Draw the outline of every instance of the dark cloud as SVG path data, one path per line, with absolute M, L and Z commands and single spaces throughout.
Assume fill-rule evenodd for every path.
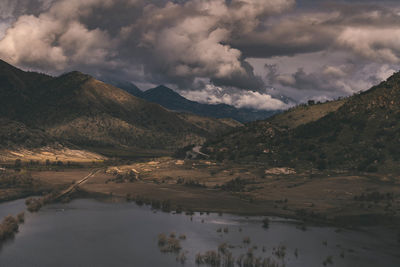
M 292 72 L 284 72 L 275 64 L 267 64 L 264 66 L 266 71 L 266 80 L 268 84 L 281 91 L 293 96 L 301 102 L 311 98 L 318 100 L 326 100 L 348 95 L 367 89 L 387 78 L 399 69 L 400 65 L 392 66 L 388 64 L 363 64 L 363 62 L 355 62 L 350 60 L 341 65 L 324 65 L 307 71 L 301 67 Z
M 19 16 L 29 14 L 37 15 L 49 8 L 54 0 L 2 0 L 0 3 L 0 19 L 17 19 Z
M 256 90 L 256 91 L 261 89 L 264 87 L 264 83 L 261 77 L 254 75 L 254 70 L 252 66 L 247 62 L 246 61 L 242 61 L 242 67 L 245 71 L 245 73 L 237 72 L 236 74 L 235 72 L 231 74 L 231 75 L 227 77 L 217 78 L 212 78 L 211 80 L 215 85 L 220 86 L 228 86 L 248 89 L 252 90 Z
M 240 50 L 232 48 L 230 44 L 231 35 L 239 35 L 253 31 L 259 24 L 261 19 L 274 14 L 279 14 L 293 5 L 294 0 L 271 0 L 266 2 L 261 0 L 233 0 L 228 3 L 223 0 L 211 0 L 205 1 L 197 0 L 181 2 L 162 1 L 126 0 L 115 1 L 109 0 L 89 0 L 84 2 L 76 0 L 57 0 L 47 10 L 37 15 L 23 15 L 18 18 L 0 42 L 0 56 L 13 63 L 33 68 L 64 70 L 74 68 L 92 68 L 102 65 L 101 69 L 108 69 L 112 74 L 127 66 L 136 72 L 132 76 L 142 75 L 143 79 L 148 79 L 152 82 L 163 82 L 174 83 L 182 87 L 189 87 L 196 78 L 207 78 L 219 85 L 234 86 L 242 88 L 258 89 L 263 86 L 262 79 L 254 74 L 250 65 L 245 61 Z M 29 41 L 30 46 L 23 45 Z
M 75 69 L 90 73 L 102 78 L 123 79 L 145 84 L 170 84 L 181 89 L 203 89 L 210 83 L 218 88 L 233 87 L 261 92 L 269 84 L 300 99 L 311 94 L 321 94 L 327 97 L 342 94 L 349 94 L 382 79 L 400 64 L 400 3 L 389 1 L 255 0 L 87 0 L 1 0 L 0 5 L 0 58 L 22 67 L 56 74 Z M 250 64 L 252 58 L 266 59 L 259 69 Z M 347 55 L 340 60 L 326 55 L 337 53 Z M 303 55 L 316 55 L 312 63 Z M 262 68 L 265 63 L 275 64 L 275 67 Z M 318 67 L 314 66 L 320 59 L 322 63 Z M 283 61 L 294 63 L 283 66 Z

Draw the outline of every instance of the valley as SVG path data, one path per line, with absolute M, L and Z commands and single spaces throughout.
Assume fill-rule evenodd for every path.
M 6 103 L 20 97 L 19 103 L 0 110 L 0 201 L 6 204 L 13 200 L 25 199 L 28 218 L 44 216 L 43 211 L 54 205 L 68 205 L 94 199 L 117 205 L 134 205 L 158 212 L 174 215 L 216 214 L 246 218 L 262 217 L 268 227 L 270 218 L 291 221 L 295 230 L 305 232 L 316 227 L 333 227 L 340 231 L 366 231 L 370 229 L 384 229 L 397 241 L 400 230 L 400 182 L 398 164 L 398 108 L 400 81 L 398 74 L 379 85 L 361 94 L 322 103 L 313 101 L 295 107 L 264 120 L 241 123 L 230 117 L 204 117 L 196 113 L 172 111 L 79 72 L 72 72 L 55 77 L 21 71 L 1 61 L 0 66 L 4 69 L 1 90 Z M 322 261 L 327 264 L 331 259 L 329 255 Z
M 88 0 L 0 0 L 0 267 L 76 267 L 177 267 L 400 267 L 400 0 L 325 0 Z

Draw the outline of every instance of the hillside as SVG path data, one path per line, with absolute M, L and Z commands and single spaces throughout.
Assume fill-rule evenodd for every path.
M 331 112 L 338 110 L 348 99 L 342 99 L 335 101 L 330 101 L 323 103 L 318 103 L 309 105 L 305 104 L 302 104 L 292 108 L 285 112 L 276 115 L 267 120 L 268 121 L 280 127 L 289 128 L 295 128 L 301 125 L 309 123 L 317 120 L 325 116 Z
M 296 108 L 268 120 L 260 122 L 251 123 L 217 140 L 209 141 L 204 151 L 211 153 L 215 158 L 248 161 L 255 161 L 272 166 L 287 166 L 300 168 L 337 169 L 347 169 L 372 172 L 379 171 L 398 171 L 399 152 L 400 130 L 400 74 L 397 73 L 384 82 L 362 93 L 337 102 L 311 106 L 306 109 Z M 323 108 L 332 112 L 319 112 L 319 117 L 317 111 Z M 289 118 L 299 118 L 294 121 L 288 121 Z
M 246 108 L 238 108 L 225 104 L 204 104 L 189 100 L 167 87 L 162 85 L 143 92 L 138 89 L 136 91 L 134 84 L 121 82 L 115 84 L 133 95 L 158 104 L 170 110 L 178 112 L 191 113 L 196 115 L 221 119 L 222 118 L 230 118 L 243 123 L 252 121 L 265 119 L 275 114 L 281 111 L 275 111 L 257 110 Z
M 55 138 L 46 133 L 42 130 L 38 129 L 32 129 L 20 122 L 18 122 L 4 118 L 0 118 L 0 149 L 5 148 L 16 148 L 20 146 L 28 148 L 32 148 L 50 145 L 56 142 Z
M 240 127 L 244 125 L 232 119 L 220 119 L 205 117 L 187 113 L 179 113 L 179 117 L 195 125 L 201 129 L 202 129 L 213 134 L 220 134 L 228 132 L 237 127 Z
M 213 134 L 221 127 L 225 130 L 232 128 L 226 124 L 222 123 L 210 130 L 205 127 L 201 127 L 187 118 L 166 109 L 157 104 L 148 102 L 140 98 L 135 97 L 123 90 L 99 81 L 88 75 L 77 72 L 72 72 L 54 78 L 49 76 L 21 71 L 3 62 L 1 72 L 2 82 L 0 89 L 2 107 L 8 106 L 1 110 L 1 116 L 16 123 L 18 132 L 22 132 L 27 137 L 15 138 L 17 144 L 25 146 L 28 139 L 35 148 L 45 144 L 50 140 L 57 140 L 57 142 L 87 147 L 127 147 L 147 149 L 165 149 L 172 150 L 193 143 L 200 143 Z M 203 118 L 204 122 L 208 120 L 214 123 L 214 119 Z M 8 101 L 14 104 L 8 105 Z M 10 135 L 14 135 L 13 129 Z
M 42 83 L 51 79 L 51 77 L 46 75 L 32 72 L 25 72 L 16 68 L 1 60 L 0 61 L 0 98 L 1 102 L 0 109 L 0 116 L 3 116 L 15 118 L 22 115 L 26 112 L 22 107 L 26 107 L 30 104 L 28 101 L 31 97 L 34 92 L 37 85 Z

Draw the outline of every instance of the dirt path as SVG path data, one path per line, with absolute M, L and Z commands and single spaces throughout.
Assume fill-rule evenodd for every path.
M 61 192 L 55 199 L 59 199 L 68 194 L 78 187 L 86 182 L 92 177 L 100 171 L 102 169 L 96 169 L 92 171 L 86 176 L 82 179 L 76 182 L 70 186 L 66 189 Z

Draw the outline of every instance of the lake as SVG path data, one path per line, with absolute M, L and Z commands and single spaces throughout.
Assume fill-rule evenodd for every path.
M 54 204 L 43 207 L 38 213 L 26 213 L 26 219 L 15 239 L 5 242 L 0 249 L 0 266 L 112 266 L 182 266 L 176 260 L 176 255 L 161 253 L 158 244 L 158 234 L 162 233 L 169 234 L 173 232 L 177 235 L 185 234 L 187 239 L 180 241 L 183 251 L 187 251 L 185 266 L 195 266 L 195 255 L 210 250 L 216 250 L 219 244 L 224 242 L 234 247 L 230 249 L 235 257 L 246 253 L 251 246 L 255 255 L 263 258 L 270 257 L 282 263 L 272 252 L 279 246 L 284 246 L 286 250 L 284 261 L 285 266 L 323 266 L 323 262 L 331 255 L 333 266 L 365 267 L 372 266 L 400 266 L 400 247 L 394 235 L 383 229 L 369 229 L 364 231 L 340 230 L 330 227 L 320 227 L 310 226 L 304 231 L 294 221 L 271 217 L 269 229 L 262 228 L 262 217 L 244 217 L 226 214 L 203 214 L 195 213 L 193 216 L 152 211 L 150 207 L 139 206 L 134 203 L 114 203 L 85 199 L 79 199 L 66 204 Z M 24 209 L 24 199 L 0 204 L 0 216 L 15 215 Z M 250 238 L 250 244 L 243 244 L 244 237 Z M 226 227 L 227 233 L 216 231 Z

